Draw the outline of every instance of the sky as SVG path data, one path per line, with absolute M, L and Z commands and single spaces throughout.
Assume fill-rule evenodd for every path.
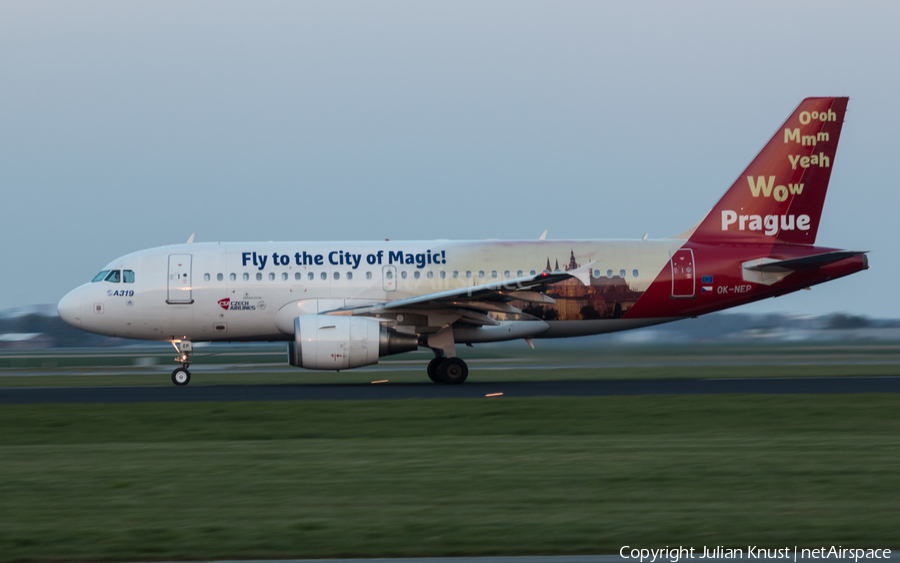
M 900 127 L 899 2 L 575 2 L 481 1 L 324 2 L 53 2 L 4 0 L 0 12 L 0 308 L 55 302 L 118 256 L 141 249 L 187 241 L 269 241 L 475 239 L 535 239 L 547 228 L 551 239 L 669 237 L 700 221 L 803 97 L 851 96 L 817 240 L 818 245 L 870 251 L 870 270 L 799 293 L 742 307 L 741 312 L 851 313 L 883 318 L 900 316 L 894 281 L 900 278 L 895 214 L 900 202 L 895 177 Z

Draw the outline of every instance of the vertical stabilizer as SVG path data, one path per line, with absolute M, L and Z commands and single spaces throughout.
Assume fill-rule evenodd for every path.
M 848 101 L 847 97 L 805 98 L 692 234 L 690 241 L 707 244 L 736 243 L 777 243 L 814 244 Z

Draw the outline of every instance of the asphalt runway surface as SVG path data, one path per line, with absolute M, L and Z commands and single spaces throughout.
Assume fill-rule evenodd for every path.
M 763 394 L 835 394 L 858 393 L 900 393 L 900 376 L 868 377 L 854 377 L 724 379 L 656 379 L 504 382 L 468 382 L 462 385 L 440 385 L 429 383 L 246 385 L 149 386 L 6 388 L 0 389 L 0 404 L 168 402 L 350 400 L 427 399 L 452 398 L 491 398 L 658 395 Z

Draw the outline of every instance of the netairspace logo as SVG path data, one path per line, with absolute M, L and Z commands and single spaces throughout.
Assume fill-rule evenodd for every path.
M 676 563 L 683 559 L 764 559 L 801 561 L 837 559 L 844 560 L 852 560 L 856 563 L 860 560 L 891 559 L 891 549 L 857 548 L 844 548 L 840 546 L 813 548 L 786 547 L 780 548 L 763 548 L 756 546 L 747 546 L 746 550 L 742 548 L 728 548 L 721 546 L 695 548 L 680 546 L 672 548 L 668 546 L 664 548 L 635 548 L 626 545 L 621 548 L 619 554 L 624 559 L 633 559 L 642 563 L 647 562 L 667 561 L 671 563 Z

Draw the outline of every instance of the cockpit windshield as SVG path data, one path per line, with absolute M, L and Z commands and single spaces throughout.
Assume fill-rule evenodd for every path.
M 92 283 L 103 281 L 106 281 L 112 283 L 135 283 L 135 275 L 133 270 L 103 270 L 96 275 L 92 280 Z

